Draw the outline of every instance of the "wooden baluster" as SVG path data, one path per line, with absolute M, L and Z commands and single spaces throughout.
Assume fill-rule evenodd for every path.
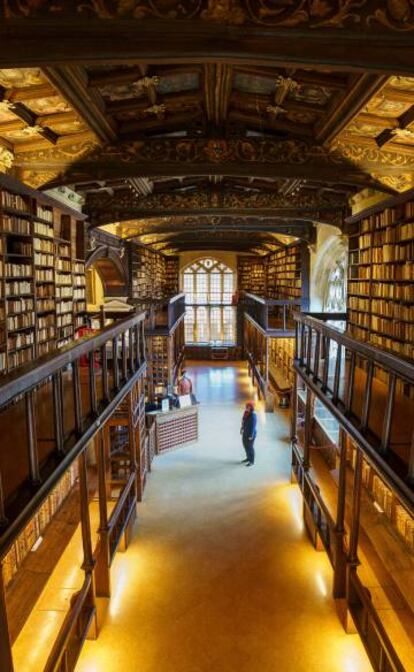
M 342 345 L 338 343 L 337 348 L 334 377 L 333 394 L 333 403 L 338 403 L 339 389 L 341 369 Z
M 82 433 L 83 426 L 82 407 L 82 398 L 80 376 L 80 371 L 79 360 L 73 361 L 73 389 L 74 399 L 75 421 L 75 430 L 78 436 Z
M 299 349 L 299 323 L 295 321 L 295 332 L 294 351 L 294 359 L 296 360 L 298 359 Z
M 35 391 L 31 390 L 25 394 L 26 408 L 26 421 L 28 444 L 28 449 L 29 471 L 31 484 L 35 486 L 41 482 L 40 476 L 39 465 L 37 441 L 36 413 L 35 406 Z
M 353 394 L 353 390 L 355 377 L 356 359 L 355 351 L 351 351 L 351 359 L 350 363 L 348 380 L 347 382 L 348 386 L 346 392 L 346 401 L 345 403 L 346 407 L 346 411 L 348 414 L 351 410 L 352 406 Z
M 366 387 L 366 394 L 363 407 L 361 421 L 361 429 L 365 431 L 368 425 L 369 417 L 370 406 L 372 394 L 372 384 L 373 380 L 374 364 L 372 360 L 368 360 L 368 367 Z
M 109 388 L 108 371 L 108 367 L 107 348 L 105 343 L 101 348 L 102 372 L 102 377 L 103 395 L 104 401 L 109 401 Z
M 59 374 L 54 374 L 52 379 L 53 399 L 54 430 L 56 450 L 58 454 L 63 454 L 64 451 L 63 446 L 63 406 L 61 394 L 61 387 L 59 378 Z
M 114 386 L 117 391 L 120 383 L 119 378 L 119 374 L 118 351 L 118 338 L 116 337 L 112 339 L 112 345 L 113 367 L 113 376 Z
M 311 362 L 312 346 L 313 330 L 310 326 L 308 330 L 308 335 L 306 359 L 306 372 L 309 376 L 309 374 L 311 370 Z
M 2 476 L 0 471 L 0 528 L 3 526 L 7 525 L 8 521 L 8 520 L 5 513 L 4 490 L 3 489 Z
M 312 428 L 313 406 L 313 393 L 308 386 L 306 389 L 305 422 L 304 433 L 304 449 L 303 466 L 305 470 L 308 470 L 310 466 L 310 448 L 312 436 Z
M 126 338 L 126 333 L 127 332 L 123 331 L 121 337 L 121 351 L 122 371 L 122 375 L 123 381 L 126 381 L 128 376 L 127 367 L 127 359 Z
M 326 336 L 325 341 L 325 355 L 323 367 L 322 380 L 322 389 L 325 393 L 327 391 L 328 381 L 329 368 L 330 346 L 330 338 Z
M 299 358 L 299 362 L 300 366 L 303 366 L 304 361 L 305 343 L 305 325 L 301 323 L 299 329 L 300 327 L 300 345 Z
M 86 573 L 92 572 L 95 563 L 93 557 L 91 534 L 91 528 L 89 506 L 88 484 L 88 480 L 86 456 L 86 450 L 85 448 L 79 456 L 79 482 L 80 504 L 80 513 L 82 537 L 83 551 L 84 559 L 82 567 Z
M 352 507 L 351 528 L 349 547 L 348 561 L 355 566 L 358 562 L 357 552 L 358 548 L 359 528 L 361 497 L 362 473 L 362 451 L 356 446 L 356 460 L 354 470 L 353 493 Z
M 141 363 L 140 354 L 140 333 L 139 326 L 137 323 L 134 328 L 135 334 L 135 352 L 136 366 L 137 370 L 139 368 Z
M 285 303 L 283 306 L 283 330 L 286 331 L 287 329 L 287 311 L 286 313 L 287 307 Z
M 11 644 L 8 625 L 7 609 L 3 576 L 2 562 L 0 565 L 0 668 L 1 672 L 13 672 L 14 668 L 13 663 Z
M 141 340 L 140 338 L 141 344 L 141 362 L 144 362 L 146 357 L 145 352 L 145 336 L 144 325 L 144 321 L 141 321 Z
M 97 453 L 98 471 L 98 487 L 99 507 L 100 523 L 99 527 L 100 545 L 95 574 L 96 574 L 96 591 L 98 596 L 103 597 L 110 597 L 110 560 L 109 537 L 107 492 L 106 463 L 104 433 L 108 429 L 105 427 L 99 433 L 97 437 L 98 447 Z
M 129 366 L 131 374 L 135 371 L 134 358 L 134 352 L 133 341 L 134 333 L 132 328 L 129 328 L 128 333 L 128 346 Z
M 96 383 L 95 360 L 95 351 L 88 352 L 89 374 L 89 390 L 90 402 L 91 410 L 92 414 L 97 415 L 97 398 Z
M 320 351 L 321 337 L 321 333 L 317 330 L 316 335 L 315 351 L 314 360 L 314 365 L 313 378 L 316 383 L 318 380 L 319 371 Z
M 396 375 L 393 373 L 389 373 L 388 394 L 387 403 L 383 423 L 381 442 L 380 450 L 381 454 L 385 455 L 388 450 L 391 429 L 394 403 L 396 386 Z

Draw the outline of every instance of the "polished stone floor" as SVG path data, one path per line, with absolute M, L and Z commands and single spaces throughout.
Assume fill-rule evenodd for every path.
M 306 538 L 301 518 L 301 503 L 298 490 L 289 480 L 289 458 L 287 413 L 265 414 L 262 405 L 258 405 L 259 432 L 256 445 L 257 461 L 255 468 L 246 468 L 239 463 L 242 458 L 239 430 L 243 402 L 254 394 L 245 368 L 224 363 L 188 366 L 200 402 L 200 439 L 197 444 L 157 458 L 139 512 L 139 520 L 134 539 L 127 552 L 118 554 L 113 567 L 113 593 L 105 623 L 97 640 L 86 642 L 77 667 L 78 672 L 331 672 L 367 672 L 371 669 L 358 636 L 345 634 L 336 615 L 334 603 L 330 596 L 332 572 L 325 553 L 315 551 Z

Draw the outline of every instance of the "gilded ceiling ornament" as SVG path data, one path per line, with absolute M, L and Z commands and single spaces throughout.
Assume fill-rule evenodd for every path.
M 398 137 L 396 138 L 414 141 L 414 131 L 409 129 L 395 128 L 397 129 L 392 129 L 391 133 L 392 135 Z
M 201 18 L 206 21 L 215 21 L 226 24 L 235 25 L 240 25 L 246 22 L 247 17 L 247 13 L 241 2 L 237 0 L 208 0 L 207 6 L 208 7 L 201 12 Z
M 15 107 L 15 104 L 9 100 L 4 100 L 0 101 L 0 112 L 2 112 L 13 111 Z
M 266 113 L 267 112 L 273 116 L 277 117 L 279 114 L 283 114 L 288 113 L 286 109 L 280 106 L 267 105 L 266 109 Z
M 28 126 L 20 130 L 21 134 L 28 137 L 32 137 L 40 133 L 44 130 L 42 126 L 38 125 L 33 125 L 35 126 Z
M 14 159 L 13 153 L 7 149 L 1 146 L 0 147 L 0 171 L 5 172 L 12 167 Z
M 157 116 L 158 117 L 162 117 L 164 116 L 166 112 L 166 108 L 165 104 L 161 104 L 159 105 L 155 104 L 145 109 L 145 112 L 149 114 L 153 114 Z

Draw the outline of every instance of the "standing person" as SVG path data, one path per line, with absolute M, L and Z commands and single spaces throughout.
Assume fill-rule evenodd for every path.
M 242 420 L 240 434 L 241 432 L 243 445 L 246 453 L 246 458 L 242 462 L 248 467 L 253 466 L 255 461 L 254 441 L 255 441 L 257 433 L 257 416 L 254 410 L 254 402 L 249 400 L 246 405 Z
M 183 369 L 182 374 L 178 382 L 177 388 L 178 396 L 192 394 L 192 390 L 193 388 L 191 379 L 185 374 L 187 373 L 185 369 Z

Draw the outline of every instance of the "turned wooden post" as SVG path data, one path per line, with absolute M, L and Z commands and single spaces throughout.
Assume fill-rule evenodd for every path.
M 104 434 L 105 429 L 102 429 L 97 436 L 98 448 L 97 452 L 98 474 L 98 484 L 99 512 L 100 520 L 99 529 L 100 541 L 95 572 L 96 580 L 96 595 L 102 597 L 110 597 L 110 558 L 107 495 L 106 462 Z
M 93 556 L 92 546 L 91 529 L 89 506 L 88 485 L 88 481 L 86 455 L 86 450 L 83 450 L 78 459 L 79 463 L 79 481 L 80 503 L 80 514 L 84 560 L 82 566 L 86 573 L 90 573 L 93 571 L 95 563 Z
M 26 418 L 28 442 L 28 456 L 30 481 L 33 486 L 38 485 L 41 481 L 39 467 L 37 440 L 36 413 L 35 407 L 35 391 L 31 390 L 25 394 L 26 406 Z
M 357 565 L 358 561 L 357 550 L 358 550 L 359 526 L 361 499 L 362 473 L 362 452 L 360 448 L 356 446 L 356 461 L 354 469 L 353 494 L 352 507 L 351 529 L 349 546 L 348 561 L 351 565 Z
M 297 443 L 297 416 L 298 404 L 297 383 L 298 385 L 297 374 L 295 370 L 293 373 L 292 400 L 291 403 L 291 422 L 290 439 L 292 443 Z
M 310 449 L 312 434 L 313 401 L 313 394 L 309 387 L 307 387 L 306 390 L 305 423 L 304 432 L 304 449 L 303 466 L 305 470 L 308 470 L 310 466 Z

